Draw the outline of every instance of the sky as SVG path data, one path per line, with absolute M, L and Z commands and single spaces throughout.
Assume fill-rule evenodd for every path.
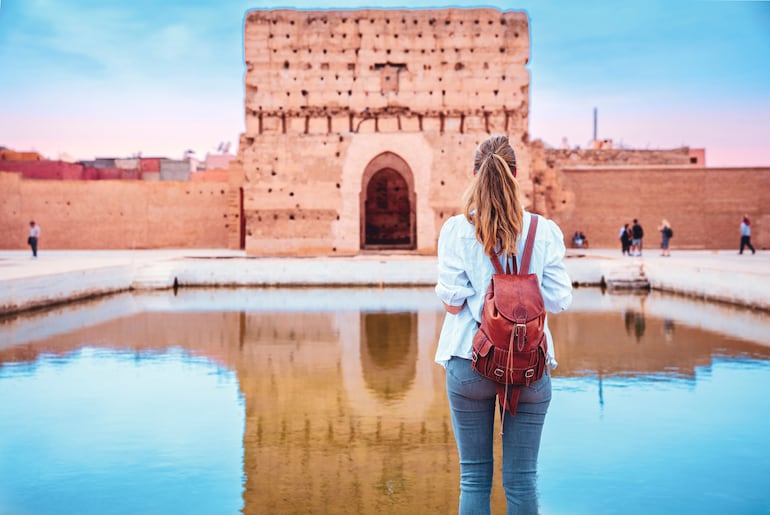
M 99 157 L 162 156 L 180 158 L 190 149 L 201 159 L 227 141 L 235 153 L 244 125 L 243 18 L 248 9 L 286 8 L 313 9 L 487 7 L 527 11 L 530 21 L 530 137 L 559 148 L 565 139 L 571 147 L 589 145 L 593 135 L 593 109 L 598 111 L 598 138 L 633 148 L 705 148 L 707 166 L 770 166 L 770 2 L 681 0 L 489 1 L 458 0 L 444 5 L 432 0 L 341 1 L 332 4 L 311 0 L 298 0 L 292 4 L 255 0 L 0 0 L 0 145 L 17 150 L 34 150 L 53 160 L 64 154 L 81 160 Z

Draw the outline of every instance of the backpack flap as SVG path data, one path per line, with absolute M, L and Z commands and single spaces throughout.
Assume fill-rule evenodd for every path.
M 497 322 L 487 324 L 486 329 L 491 340 L 497 342 L 497 346 L 505 346 L 514 340 L 519 351 L 537 344 L 537 335 L 543 331 L 545 307 L 539 287 L 539 282 L 536 274 L 518 275 L 498 275 L 493 276 L 487 298 L 493 302 L 487 302 L 485 308 L 490 311 L 487 315 Z
M 545 310 L 544 303 L 540 290 L 538 278 L 536 274 L 519 275 L 497 274 L 492 276 L 492 286 L 494 306 L 498 313 L 513 323 L 527 323 L 541 317 Z

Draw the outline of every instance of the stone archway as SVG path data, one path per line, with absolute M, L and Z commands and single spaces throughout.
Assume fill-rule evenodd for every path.
M 416 248 L 416 219 L 415 214 L 416 200 L 413 175 L 408 165 L 401 157 L 391 152 L 384 152 L 373 159 L 364 170 L 360 195 L 361 231 L 361 248 L 383 250 L 394 249 L 403 249 L 412 250 Z

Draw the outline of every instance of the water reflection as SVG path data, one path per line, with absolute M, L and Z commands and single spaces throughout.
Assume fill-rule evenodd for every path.
M 361 337 L 361 366 L 366 386 L 384 399 L 402 398 L 409 390 L 415 379 L 418 342 L 417 337 L 417 313 L 361 313 L 362 332 Z
M 45 383 L 40 371 L 78 363 L 80 349 L 108 349 L 141 364 L 149 357 L 165 356 L 172 369 L 143 383 L 137 398 L 126 397 L 131 389 L 112 399 L 117 410 L 167 390 L 170 382 L 191 392 L 185 403 L 206 397 L 206 389 L 181 373 L 196 359 L 214 364 L 213 370 L 231 371 L 241 398 L 224 401 L 244 414 L 238 429 L 242 441 L 237 490 L 243 485 L 242 499 L 212 499 L 222 506 L 243 506 L 243 513 L 449 513 L 457 511 L 459 469 L 444 390 L 444 372 L 432 360 L 444 312 L 430 289 L 378 290 L 181 290 L 174 292 L 118 296 L 0 322 L 0 409 L 16 406 L 13 417 L 0 424 L 0 440 L 17 449 L 22 472 L 41 447 L 36 442 L 18 438 L 20 433 L 36 427 L 51 403 L 61 403 L 56 415 L 66 417 L 67 402 L 46 392 L 22 405 L 7 401 L 21 377 L 39 387 Z M 555 393 L 545 430 L 541 460 L 540 496 L 544 513 L 667 512 L 666 496 L 684 496 L 690 503 L 675 511 L 685 513 L 752 512 L 770 503 L 759 483 L 770 472 L 767 460 L 745 460 L 746 456 L 770 456 L 770 441 L 760 428 L 768 423 L 770 406 L 762 391 L 770 386 L 770 322 L 765 314 L 667 296 L 603 295 L 598 290 L 578 289 L 573 311 L 549 317 L 560 365 L 554 374 Z M 65 382 L 94 382 L 104 365 L 90 365 L 69 375 Z M 659 454 L 667 464 L 665 474 L 680 474 L 661 492 L 661 465 L 653 458 Z M 12 475 L 19 478 L 19 470 L 0 467 L 0 486 Z M 80 492 L 77 482 L 62 486 L 76 501 Z M 721 502 L 701 493 L 712 490 L 725 492 Z M 174 405 L 166 408 L 174 420 L 183 417 Z M 498 509 L 505 503 L 498 488 L 493 500 Z M 4 496 L 16 493 L 0 487 L 0 513 Z M 630 509 L 626 499 L 644 497 Z M 114 512 L 108 503 L 100 511 Z M 195 432 L 200 420 L 186 430 Z M 58 419 L 46 427 L 59 427 Z

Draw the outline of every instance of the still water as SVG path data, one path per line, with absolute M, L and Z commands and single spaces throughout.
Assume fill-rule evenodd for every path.
M 255 513 L 457 513 L 459 470 L 445 393 L 443 369 L 431 361 L 444 314 L 431 289 L 250 289 L 182 290 L 177 293 L 125 294 L 0 321 L 0 514 L 112 513 L 213 514 Z M 559 364 L 553 375 L 554 395 L 545 426 L 540 457 L 539 488 L 543 514 L 770 513 L 770 315 L 666 295 L 603 294 L 596 289 L 578 289 L 572 310 L 550 318 Z M 505 512 L 501 488 L 496 485 L 493 500 L 495 513 Z

